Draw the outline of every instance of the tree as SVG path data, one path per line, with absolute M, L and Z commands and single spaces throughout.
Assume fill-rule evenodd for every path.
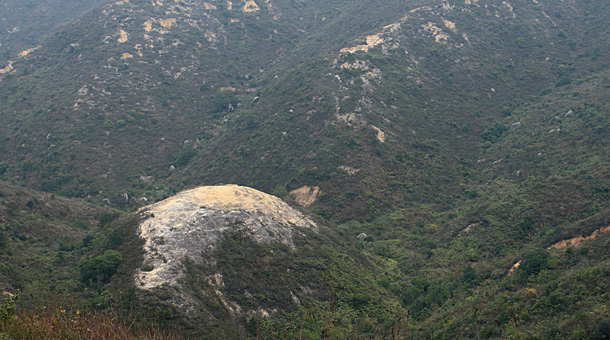
M 530 275 L 536 275 L 542 270 L 548 268 L 550 254 L 548 250 L 542 248 L 538 248 L 533 250 L 526 254 L 526 255 L 519 267 L 519 271 L 520 275 L 523 280 L 527 279 Z
M 115 272 L 117 267 L 122 260 L 122 255 L 116 251 L 112 250 L 107 250 L 103 255 L 90 259 L 84 261 L 80 266 L 80 279 L 83 283 L 90 284 L 97 282 L 106 283 Z

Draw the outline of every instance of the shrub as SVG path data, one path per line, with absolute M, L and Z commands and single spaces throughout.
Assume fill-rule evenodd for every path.
M 542 270 L 547 268 L 549 262 L 550 254 L 548 250 L 541 248 L 539 248 L 529 252 L 525 257 L 519 267 L 519 272 L 523 280 L 532 275 L 536 275 Z
M 15 300 L 16 300 L 18 296 L 7 292 L 3 292 L 4 298 L 0 304 L 0 320 L 3 324 L 9 321 L 13 318 L 15 314 L 16 308 Z
M 96 282 L 103 283 L 108 281 L 115 272 L 117 267 L 122 260 L 122 255 L 116 251 L 112 250 L 107 250 L 103 255 L 84 261 L 80 266 L 80 279 L 83 283 L 92 284 Z
M 486 141 L 492 142 L 492 143 L 497 141 L 502 135 L 505 132 L 509 130 L 509 128 L 507 125 L 500 123 L 494 123 L 494 124 L 486 129 L 483 133 L 482 138 Z

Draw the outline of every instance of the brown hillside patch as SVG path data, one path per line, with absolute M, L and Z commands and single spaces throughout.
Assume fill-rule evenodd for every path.
M 591 235 L 586 237 L 580 236 L 560 241 L 554 244 L 546 249 L 558 249 L 565 248 L 569 246 L 574 246 L 578 245 L 583 242 L 594 239 L 600 235 L 605 233 L 610 232 L 610 226 L 606 226 L 608 227 L 601 228 L 594 231 Z
M 289 193 L 293 198 L 296 202 L 298 204 L 304 207 L 308 207 L 315 202 L 320 192 L 320 188 L 316 186 L 312 187 L 308 186 L 304 186 L 300 188 L 295 190 L 294 190 Z

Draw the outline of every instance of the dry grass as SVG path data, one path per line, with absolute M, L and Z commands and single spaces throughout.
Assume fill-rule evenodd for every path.
M 50 304 L 42 304 L 34 308 L 20 306 L 19 312 L 13 312 L 3 313 L 3 317 L 0 321 L 0 339 L 13 339 L 17 340 L 36 339 L 64 339 L 69 340 L 94 339 L 98 340 L 111 339 L 125 340 L 142 339 L 177 339 L 181 338 L 177 332 L 161 330 L 155 326 L 144 327 L 138 324 L 135 317 L 116 312 L 110 309 L 100 311 L 96 310 L 83 311 L 57 303 Z M 2 311 L 13 310 L 17 297 L 4 294 L 5 298 L 1 307 Z

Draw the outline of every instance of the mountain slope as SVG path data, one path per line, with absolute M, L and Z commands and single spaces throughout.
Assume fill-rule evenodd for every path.
M 312 337 L 322 337 L 331 326 L 336 332 L 372 335 L 375 325 L 387 330 L 404 313 L 398 300 L 379 285 L 379 280 L 397 280 L 401 275 L 392 261 L 387 261 L 360 249 L 329 228 L 313 221 L 277 198 L 250 188 L 233 185 L 200 187 L 185 191 L 116 220 L 109 228 L 123 235 L 114 249 L 124 258 L 112 280 L 103 288 L 114 296 L 123 292 L 140 297 L 134 303 L 150 317 L 167 326 L 179 323 L 189 336 L 208 339 L 267 336 L 260 328 L 264 322 L 277 337 L 293 338 L 304 331 Z M 314 318 L 299 330 L 295 328 L 295 320 Z M 323 320 L 335 313 L 338 323 L 331 325 Z
M 426 194 L 440 180 L 448 189 L 436 202 L 459 196 L 460 168 L 469 167 L 482 142 L 479 135 L 500 116 L 501 109 L 519 102 L 523 96 L 571 78 L 571 74 L 597 70 L 608 62 L 599 52 L 604 24 L 591 26 L 604 11 L 590 12 L 589 5 L 549 3 L 436 4 L 429 2 L 384 5 L 337 2 L 335 11 L 323 11 L 320 3 L 298 4 L 280 2 L 249 8 L 218 3 L 120 2 L 107 4 L 67 27 L 40 49 L 12 64 L 14 70 L 1 83 L 5 102 L 3 159 L 15 165 L 4 178 L 14 178 L 18 168 L 45 158 L 46 168 L 33 168 L 23 183 L 73 196 L 94 195 L 100 201 L 122 191 L 157 196 L 137 182 L 140 176 L 153 176 L 163 183 L 156 189 L 171 187 L 170 192 L 198 183 L 238 182 L 270 191 L 285 187 L 289 191 L 305 185 L 318 185 L 335 200 L 320 207 L 326 210 L 339 201 L 359 212 L 370 199 L 375 200 L 370 212 L 388 209 L 388 203 L 409 199 L 436 200 Z M 366 14 L 367 25 L 353 25 L 354 19 Z M 85 169 L 85 178 L 76 177 L 76 165 Z M 351 177 L 343 168 L 361 170 Z M 261 174 L 272 171 L 277 174 L 272 179 Z M 168 170 L 172 164 L 180 170 L 172 174 Z M 61 173 L 69 178 L 49 180 Z M 95 195 L 100 188 L 109 193 Z M 51 88 L 41 84 L 61 84 Z
M 78 289 L 78 268 L 82 256 L 89 254 L 89 247 L 96 243 L 94 238 L 98 231 L 98 225 L 113 217 L 113 213 L 107 209 L 45 193 L 37 192 L 30 189 L 15 186 L 5 182 L 0 182 L 0 260 L 2 268 L 0 275 L 3 290 L 8 291 L 24 290 L 37 298 L 50 293 L 65 295 L 75 293 Z
M 416 1 L 404 2 L 335 0 L 299 2 L 276 0 L 254 2 L 140 1 L 112 1 L 90 11 L 47 38 L 29 54 L 10 58 L 0 73 L 0 175 L 5 180 L 54 193 L 128 210 L 170 197 L 182 189 L 233 182 L 270 193 L 324 220 L 335 232 L 305 240 L 305 249 L 324 248 L 320 253 L 299 253 L 317 273 L 330 273 L 320 285 L 328 288 L 305 308 L 292 306 L 267 322 L 293 336 L 297 319 L 307 320 L 307 308 L 332 315 L 332 303 L 321 305 L 324 293 L 344 302 L 345 330 L 357 329 L 370 336 L 375 312 L 384 301 L 400 302 L 400 309 L 410 310 L 414 329 L 420 337 L 499 336 L 502 331 L 542 338 L 590 336 L 603 330 L 605 287 L 603 283 L 607 234 L 565 252 L 545 249 L 559 241 L 588 236 L 608 225 L 608 78 L 608 3 L 600 1 Z M 240 274 L 252 253 L 261 261 L 276 249 L 228 238 L 222 250 L 224 267 L 235 275 L 224 296 L 268 310 L 290 302 L 285 292 L 267 300 L 261 285 L 257 304 L 243 297 Z M 221 318 L 212 322 L 219 334 L 256 334 L 244 318 L 233 323 L 231 311 L 214 297 Z M 127 286 L 141 256 L 121 245 L 124 259 L 108 289 Z M 578 317 L 573 310 L 557 308 L 558 318 L 542 307 L 577 300 L 581 282 L 600 294 L 583 294 Z M 284 262 L 299 261 L 285 248 L 272 267 L 256 267 L 259 282 L 270 283 L 260 272 L 280 273 Z M 136 245 L 133 219 L 112 225 Z M 372 264 L 359 267 L 354 281 L 343 266 L 354 266 L 359 256 Z M 536 263 L 507 276 L 514 264 L 527 258 Z M 367 299 L 355 279 L 376 292 Z M 549 292 L 558 287 L 566 293 L 564 301 Z M 153 310 L 162 311 L 169 306 L 152 299 Z M 391 269 L 389 277 L 373 278 L 386 267 Z M 380 324 L 394 325 L 383 310 Z M 206 283 L 193 275 L 192 287 Z M 535 322 L 557 328 L 548 333 Z M 362 232 L 369 236 L 360 243 L 354 238 Z M 346 246 L 333 253 L 335 241 Z M 195 264 L 195 272 L 210 270 Z
M 0 49 L 0 60 L 5 61 L 16 57 L 20 53 L 38 44 L 42 37 L 50 32 L 56 31 L 61 24 L 72 20 L 82 13 L 104 2 L 103 0 L 86 1 L 60 0 L 32 1 L 25 1 L 5 0 L 0 5 Z

